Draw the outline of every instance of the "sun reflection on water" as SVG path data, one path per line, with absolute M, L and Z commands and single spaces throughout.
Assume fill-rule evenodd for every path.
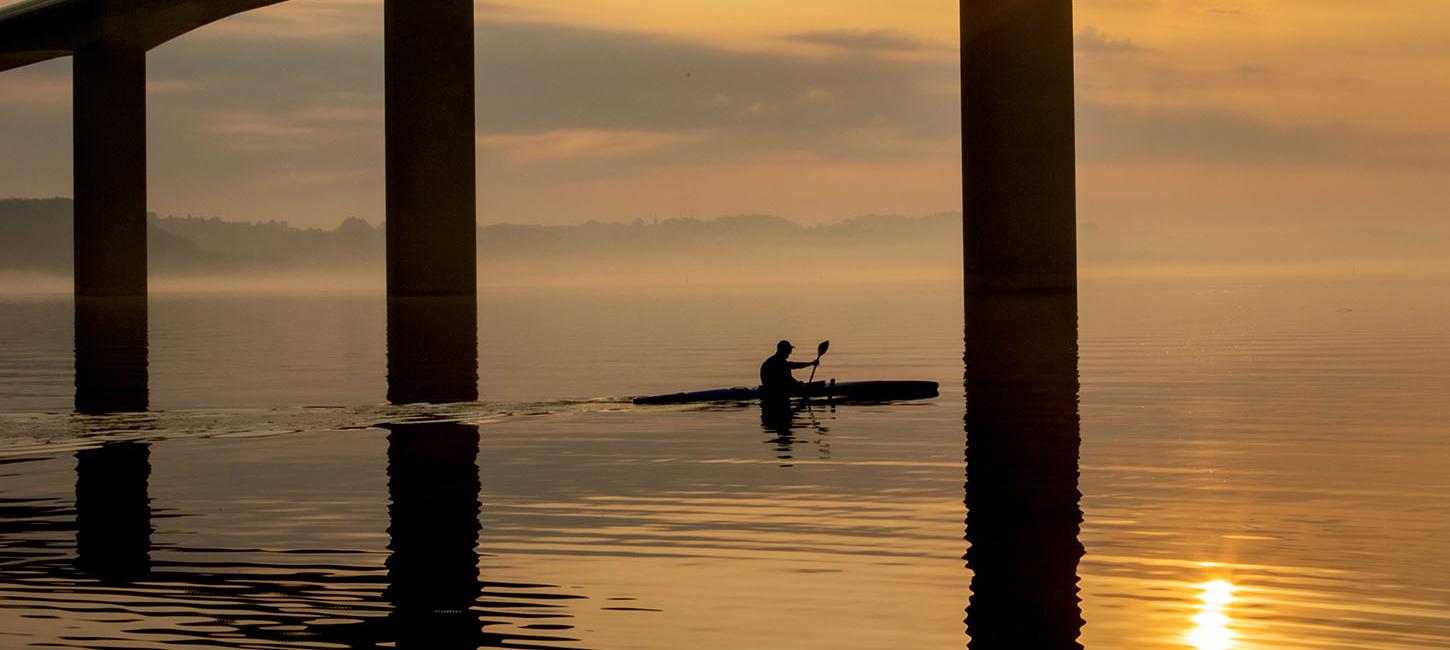
M 1233 602 L 1235 586 L 1225 580 L 1213 580 L 1197 586 L 1201 589 L 1199 611 L 1190 619 L 1196 626 L 1187 636 L 1187 643 L 1198 650 L 1229 650 L 1235 646 L 1235 634 L 1230 627 L 1231 620 L 1226 612 L 1227 606 Z

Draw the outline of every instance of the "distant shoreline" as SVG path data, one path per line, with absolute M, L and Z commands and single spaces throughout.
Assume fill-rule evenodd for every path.
M 727 286 L 960 283 L 962 275 L 962 214 L 948 212 L 922 216 L 868 215 L 828 224 L 804 226 L 779 216 L 753 215 L 551 225 L 495 224 L 476 228 L 479 284 L 484 287 Z M 1085 279 L 1200 277 L 1450 277 L 1450 237 L 1444 233 L 1370 229 L 1302 231 L 1266 225 L 1251 233 L 1205 228 L 1201 231 L 1111 231 L 1085 221 L 1078 226 L 1079 275 Z M 385 269 L 385 230 L 359 219 L 344 219 L 335 229 L 296 228 L 283 221 L 246 222 L 209 217 L 148 216 L 148 264 L 154 291 L 233 283 L 252 291 L 298 285 L 334 289 L 382 287 Z M 0 293 L 69 292 L 72 265 L 71 199 L 0 199 Z

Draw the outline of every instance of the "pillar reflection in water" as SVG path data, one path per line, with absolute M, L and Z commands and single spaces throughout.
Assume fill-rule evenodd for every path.
M 104 580 L 124 581 L 144 577 L 150 570 L 151 513 L 148 486 L 150 471 L 149 444 L 134 442 L 117 442 L 78 452 L 76 458 L 77 567 L 83 571 Z
M 389 296 L 387 303 L 387 336 L 388 400 L 394 404 L 417 403 L 440 403 L 474 401 L 478 398 L 477 341 L 477 298 L 471 294 L 445 296 Z
M 148 368 L 147 300 L 145 296 L 89 296 L 77 295 L 75 305 L 75 410 L 87 414 L 146 411 L 149 403 Z
M 388 464 L 390 557 L 387 561 L 389 584 L 386 596 L 394 609 L 389 621 L 399 648 L 431 649 L 476 648 L 484 642 L 479 618 L 472 608 L 481 591 L 476 547 L 480 532 L 479 432 L 476 426 L 453 423 L 388 424 Z
M 1083 622 L 1079 605 L 1077 567 L 1084 551 L 1077 537 L 1082 519 L 1078 486 L 1079 426 L 1075 295 L 1071 292 L 1034 291 L 1018 293 L 969 293 L 966 308 L 966 449 L 967 563 L 973 574 L 966 622 L 971 647 L 977 650 L 1028 648 L 1081 648 L 1078 639 Z

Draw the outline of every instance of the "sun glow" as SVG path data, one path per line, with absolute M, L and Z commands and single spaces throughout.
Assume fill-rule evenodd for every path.
M 1186 636 L 1187 643 L 1198 650 L 1229 650 L 1235 646 L 1235 634 L 1230 627 L 1231 620 L 1225 610 L 1233 602 L 1235 586 L 1224 580 L 1213 580 L 1197 586 L 1201 589 L 1199 611 L 1190 620 L 1197 626 Z

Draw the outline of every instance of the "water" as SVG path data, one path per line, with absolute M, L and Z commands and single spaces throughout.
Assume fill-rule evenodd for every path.
M 987 637 L 992 605 L 1052 591 L 1038 616 L 1092 648 L 1450 648 L 1450 565 L 1441 542 L 1450 532 L 1450 342 L 1450 284 L 1442 281 L 1087 280 L 1080 295 L 1080 432 L 1080 448 L 1019 454 L 1059 430 L 1051 418 L 1032 439 L 983 444 L 1000 419 L 1060 411 L 1063 393 L 1014 414 L 981 408 L 974 424 L 972 486 L 965 492 L 960 288 L 716 289 L 685 291 L 491 290 L 480 296 L 480 403 L 442 407 L 386 406 L 385 305 L 374 295 L 158 295 L 150 300 L 149 413 L 98 417 L 73 415 L 72 305 L 67 297 L 2 299 L 0 325 L 0 647 L 277 647 L 836 648 L 965 647 L 969 625 L 980 635 L 973 647 L 1015 647 Z M 805 349 L 823 337 L 833 341 L 821 373 L 836 377 L 940 380 L 942 397 L 916 403 L 819 407 L 796 414 L 793 429 L 763 427 L 758 408 L 631 406 L 622 396 L 747 383 L 781 336 Z M 979 504 L 969 532 L 964 499 Z M 965 565 L 970 534 L 978 576 Z M 1033 509 L 1029 496 L 1058 505 Z

